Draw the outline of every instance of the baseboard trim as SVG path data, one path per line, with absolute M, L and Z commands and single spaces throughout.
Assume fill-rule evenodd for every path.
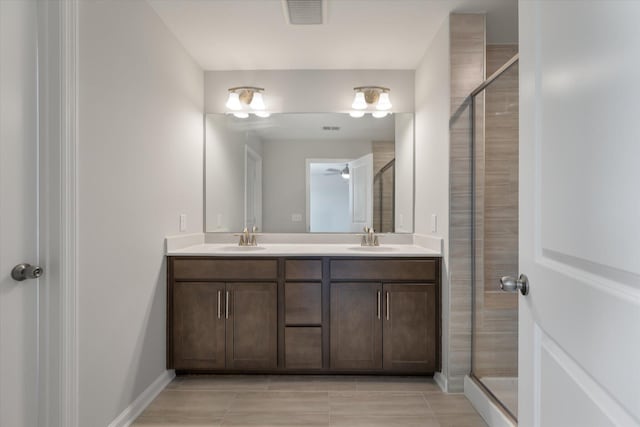
M 443 372 L 435 372 L 433 377 L 436 384 L 440 387 L 443 392 L 447 393 L 448 391 L 448 381 L 446 376 L 441 373 Z
M 151 384 L 117 417 L 110 423 L 108 427 L 129 427 L 144 410 L 167 385 L 172 381 L 175 376 L 175 372 L 172 370 L 165 371 Z
M 493 401 L 475 381 L 468 376 L 465 376 L 464 381 L 464 393 L 467 398 L 489 426 L 494 427 L 517 427 L 517 424 L 509 416 L 505 414 L 504 409 L 500 408 L 497 403 Z

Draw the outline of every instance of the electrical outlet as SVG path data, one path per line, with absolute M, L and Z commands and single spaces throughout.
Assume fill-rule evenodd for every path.
M 435 233 L 436 231 L 437 233 L 437 216 L 436 214 L 432 214 L 431 217 L 431 232 Z
M 187 215 L 185 214 L 180 214 L 179 217 L 179 231 L 181 232 L 185 232 L 187 229 Z
M 291 215 L 291 221 L 294 222 L 302 222 L 302 214 L 296 213 L 295 213 Z

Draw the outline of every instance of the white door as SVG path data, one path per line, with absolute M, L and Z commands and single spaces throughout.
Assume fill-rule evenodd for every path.
M 373 154 L 369 154 L 351 161 L 348 163 L 349 171 L 349 211 L 351 227 L 350 231 L 354 232 L 358 232 L 362 231 L 364 227 L 373 227 Z
M 640 426 L 640 165 L 640 2 L 636 1 L 519 1 L 520 27 L 520 269 L 530 280 L 530 293 L 519 300 L 519 398 L 518 417 L 520 426 L 573 427 Z
M 244 225 L 251 231 L 255 226 L 257 230 L 262 231 L 262 157 L 255 151 L 245 145 L 245 218 Z
M 0 7 L 0 426 L 36 426 L 38 422 L 37 386 L 38 382 L 38 337 L 37 326 L 38 280 L 14 281 L 11 276 L 12 268 L 20 263 L 38 264 L 37 230 L 38 218 L 37 170 L 38 166 L 37 129 L 38 118 L 37 111 L 37 3 L 33 1 L 0 0 Z

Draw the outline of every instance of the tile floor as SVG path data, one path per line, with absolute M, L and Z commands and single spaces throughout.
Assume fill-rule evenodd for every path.
M 482 427 L 487 426 L 463 395 L 449 395 L 442 393 L 432 378 L 406 377 L 318 376 L 242 376 L 221 375 L 178 377 L 159 395 L 134 423 L 135 427 L 170 426 L 340 426 L 357 427 L 361 426 L 426 427 Z

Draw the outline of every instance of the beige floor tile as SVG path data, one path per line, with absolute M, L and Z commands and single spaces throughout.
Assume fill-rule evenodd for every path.
M 368 416 L 332 415 L 330 418 L 330 426 L 333 427 L 440 427 L 440 425 L 435 417 L 431 416 Z
M 432 411 L 437 415 L 457 415 L 476 414 L 475 410 L 467 398 L 461 394 L 456 394 L 434 393 L 428 392 L 423 394 Z
M 225 416 L 221 426 L 254 426 L 267 427 L 292 426 L 329 427 L 329 415 L 326 413 L 316 413 L 308 414 L 287 412 L 289 413 L 270 414 L 258 413 L 231 413 Z
M 451 414 L 447 415 L 439 415 L 437 418 L 439 423 L 441 427 L 487 427 L 487 425 L 484 421 L 479 415 L 475 414 Z
M 324 376 L 302 375 L 284 375 L 280 376 L 270 376 L 268 389 L 279 391 L 356 391 L 356 379 L 352 376 Z
M 486 427 L 483 421 L 463 395 L 448 395 L 439 391 L 432 379 L 422 377 L 300 376 L 242 376 L 219 375 L 207 376 L 179 377 L 159 395 L 136 421 L 135 427 L 169 427 L 260 426 L 264 427 L 289 426 L 339 426 L 360 427 L 365 426 L 414 427 Z
M 236 391 L 238 390 L 251 391 L 267 390 L 269 382 L 269 377 L 265 375 L 196 375 L 192 376 L 186 376 L 176 377 L 169 385 L 166 389 L 173 390 L 227 390 Z
M 160 417 L 156 416 L 146 416 L 142 415 L 132 425 L 132 427 L 167 427 L 171 426 L 190 427 L 221 427 L 222 417 L 215 417 L 200 419 L 187 416 Z
M 292 413 L 327 413 L 329 408 L 327 392 L 300 392 L 278 391 L 267 391 L 263 392 L 239 392 L 229 408 L 229 413 L 248 413 L 269 414 Z
M 416 391 L 420 392 L 435 391 L 440 391 L 439 387 L 431 377 L 400 377 L 369 376 L 356 378 L 356 390 L 361 391 L 379 391 L 392 392 L 399 391 L 403 392 L 408 391 Z
M 379 415 L 392 416 L 430 416 L 433 414 L 429 407 L 426 403 L 421 393 L 413 392 L 398 392 L 394 393 L 380 392 L 329 392 L 330 415 L 344 415 L 367 416 Z
M 202 390 L 193 391 L 189 390 L 164 390 L 149 406 L 142 414 L 147 417 L 166 418 L 172 418 L 189 417 L 193 419 L 209 419 L 222 417 L 231 404 L 236 394 L 226 392 Z

